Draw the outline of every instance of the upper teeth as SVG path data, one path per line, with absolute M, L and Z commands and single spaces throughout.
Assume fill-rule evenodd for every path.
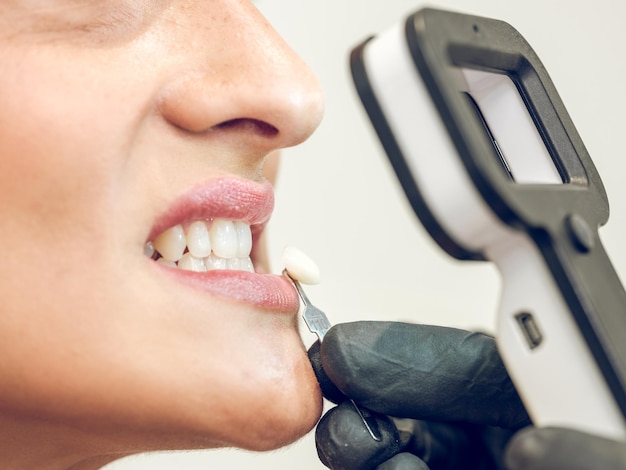
M 146 244 L 144 251 L 147 256 L 155 258 L 157 262 L 182 269 L 200 272 L 215 269 L 230 269 L 254 272 L 254 268 L 250 259 L 250 254 L 252 247 L 252 237 L 250 227 L 246 222 L 221 219 L 215 219 L 211 221 L 198 220 L 191 223 L 185 228 L 179 224 L 168 229 L 157 236 L 153 241 Z

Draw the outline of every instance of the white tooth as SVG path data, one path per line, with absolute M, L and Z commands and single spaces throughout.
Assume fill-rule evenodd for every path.
M 226 269 L 226 259 L 218 257 L 214 254 L 211 255 L 204 259 L 207 270 L 222 270 Z
M 154 256 L 155 250 L 154 246 L 152 242 L 147 242 L 144 246 L 144 253 L 148 258 L 152 258 Z
M 154 248 L 160 253 L 162 257 L 170 261 L 178 261 L 182 256 L 186 247 L 186 240 L 182 225 L 177 225 L 172 227 L 159 235 L 153 242 Z
M 318 267 L 314 261 L 301 251 L 293 247 L 289 246 L 285 248 L 283 255 L 283 263 L 289 275 L 294 279 L 304 284 L 318 284 L 320 281 L 320 273 Z
M 241 266 L 240 258 L 230 258 L 226 260 L 226 269 L 231 270 L 240 270 L 240 264 Z
M 195 221 L 189 225 L 186 235 L 189 252 L 196 258 L 203 258 L 208 256 L 211 252 L 211 244 L 209 236 L 209 231 L 204 221 Z
M 231 258 L 236 257 L 238 249 L 237 235 L 233 221 L 222 219 L 215 219 L 209 231 L 211 244 L 213 253 L 219 257 L 224 258 Z
M 238 246 L 237 257 L 244 258 L 249 257 L 252 249 L 252 236 L 250 227 L 246 222 L 238 221 L 234 223 L 235 229 L 237 234 Z
M 178 267 L 177 266 L 175 262 L 167 260 L 164 258 L 159 258 L 156 262 L 163 265 L 174 268 Z
M 178 262 L 178 268 L 180 269 L 192 271 L 197 272 L 203 272 L 207 270 L 204 260 L 201 258 L 194 257 L 190 252 L 186 252 L 181 258 Z
M 249 272 L 253 273 L 255 272 L 254 267 L 252 261 L 249 256 L 245 258 L 241 258 L 240 260 L 241 262 L 240 269 Z

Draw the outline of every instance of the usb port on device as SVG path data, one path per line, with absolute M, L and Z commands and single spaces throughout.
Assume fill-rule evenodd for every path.
M 543 337 L 536 322 L 531 314 L 527 312 L 523 312 L 516 315 L 515 317 L 526 340 L 531 350 L 537 347 L 542 343 Z

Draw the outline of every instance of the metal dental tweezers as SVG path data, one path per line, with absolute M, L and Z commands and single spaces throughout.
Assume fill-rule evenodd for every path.
M 316 334 L 321 343 L 325 335 L 332 326 L 325 313 L 312 304 L 304 292 L 299 282 L 290 276 L 285 269 L 282 273 L 293 283 L 304 306 L 303 318 L 307 326 L 312 333 Z M 376 434 L 373 430 L 359 406 L 351 398 L 350 401 L 358 414 L 371 437 L 376 441 L 381 441 L 381 437 Z

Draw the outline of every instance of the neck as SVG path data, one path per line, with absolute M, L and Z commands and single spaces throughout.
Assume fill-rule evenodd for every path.
M 30 468 L 36 468 L 42 470 L 93 470 L 98 469 L 108 463 L 131 453 L 115 452 L 111 450 L 115 448 L 110 440 L 95 435 L 91 432 L 72 425 L 55 423 L 34 417 L 15 416 L 10 413 L 0 412 L 0 440 L 3 444 L 0 448 L 0 460 L 2 464 L 2 468 L 8 470 Z

